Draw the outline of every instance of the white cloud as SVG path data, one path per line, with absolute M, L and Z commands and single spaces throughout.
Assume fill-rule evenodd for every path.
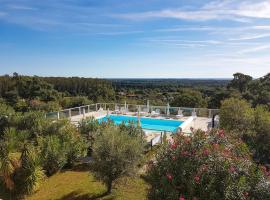
M 238 9 L 236 10 L 236 14 L 240 16 L 255 18 L 263 18 L 270 19 L 270 2 L 268 1 L 262 1 L 264 2 L 252 3 L 245 3 L 247 2 L 242 3 Z
M 244 35 L 238 38 L 232 38 L 228 40 L 235 41 L 250 40 L 265 38 L 270 37 L 270 33 L 266 33 L 264 34 L 256 34 L 248 35 Z
M 27 6 L 14 4 L 10 4 L 6 6 L 9 8 L 15 10 L 36 10 L 38 9 L 33 7 Z
M 258 46 L 253 48 L 242 50 L 237 53 L 241 54 L 252 53 L 259 52 L 269 49 L 270 49 L 270 45 L 260 45 L 262 46 Z
M 228 19 L 237 21 L 241 21 L 245 22 L 249 20 L 249 18 L 261 18 L 270 19 L 270 1 L 253 2 L 255 1 L 241 1 L 229 0 L 227 1 L 214 1 L 207 4 L 200 8 L 192 10 L 184 10 L 180 8 L 176 9 L 175 8 L 171 9 L 160 10 L 143 12 L 133 13 L 116 14 L 115 16 L 122 18 L 134 20 L 141 20 L 155 18 L 169 18 L 187 20 L 199 21 Z

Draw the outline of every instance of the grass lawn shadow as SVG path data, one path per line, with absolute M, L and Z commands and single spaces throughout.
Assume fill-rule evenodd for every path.
M 90 194 L 79 194 L 81 193 L 74 191 L 76 192 L 72 192 L 56 200 L 112 200 L 115 198 L 111 195 L 110 195 L 106 192 L 99 194 L 92 195 Z

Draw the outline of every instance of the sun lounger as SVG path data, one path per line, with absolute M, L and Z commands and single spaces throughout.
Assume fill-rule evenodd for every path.
M 175 116 L 178 120 L 179 119 L 183 117 L 183 111 L 179 109 L 178 112 L 179 113 Z

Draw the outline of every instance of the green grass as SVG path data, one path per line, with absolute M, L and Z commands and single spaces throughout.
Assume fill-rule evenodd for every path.
M 95 179 L 92 174 L 86 171 L 66 171 L 57 174 L 47 179 L 42 185 L 39 191 L 32 195 L 26 198 L 26 200 L 90 200 L 96 199 L 103 200 L 113 200 L 111 199 L 120 200 L 128 199 L 131 200 L 141 200 L 146 199 L 147 191 L 147 185 L 142 178 L 123 178 L 118 181 L 114 186 L 113 191 L 111 195 L 104 196 L 106 189 L 104 185 L 100 182 Z

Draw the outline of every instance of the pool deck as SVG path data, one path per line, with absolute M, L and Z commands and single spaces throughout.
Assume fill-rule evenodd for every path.
M 182 131 L 186 134 L 190 134 L 191 132 L 191 128 L 195 129 L 193 130 L 197 130 L 199 129 L 205 131 L 207 131 L 210 123 L 211 122 L 211 118 L 201 117 L 197 117 L 194 119 L 189 123 L 187 125 Z M 84 115 L 77 115 L 70 118 L 71 122 L 76 125 L 83 119 L 87 117 L 91 117 L 98 118 L 103 117 L 107 115 L 107 111 L 99 111 L 97 112 L 93 112 L 87 113 Z M 161 131 L 159 131 L 145 130 L 146 136 L 146 140 L 149 141 L 154 138 L 161 134 Z M 184 117 L 177 119 L 172 119 L 174 120 L 185 121 L 190 117 Z M 155 119 L 167 119 L 164 117 L 155 117 Z M 134 113 L 128 113 L 130 116 L 134 116 Z

